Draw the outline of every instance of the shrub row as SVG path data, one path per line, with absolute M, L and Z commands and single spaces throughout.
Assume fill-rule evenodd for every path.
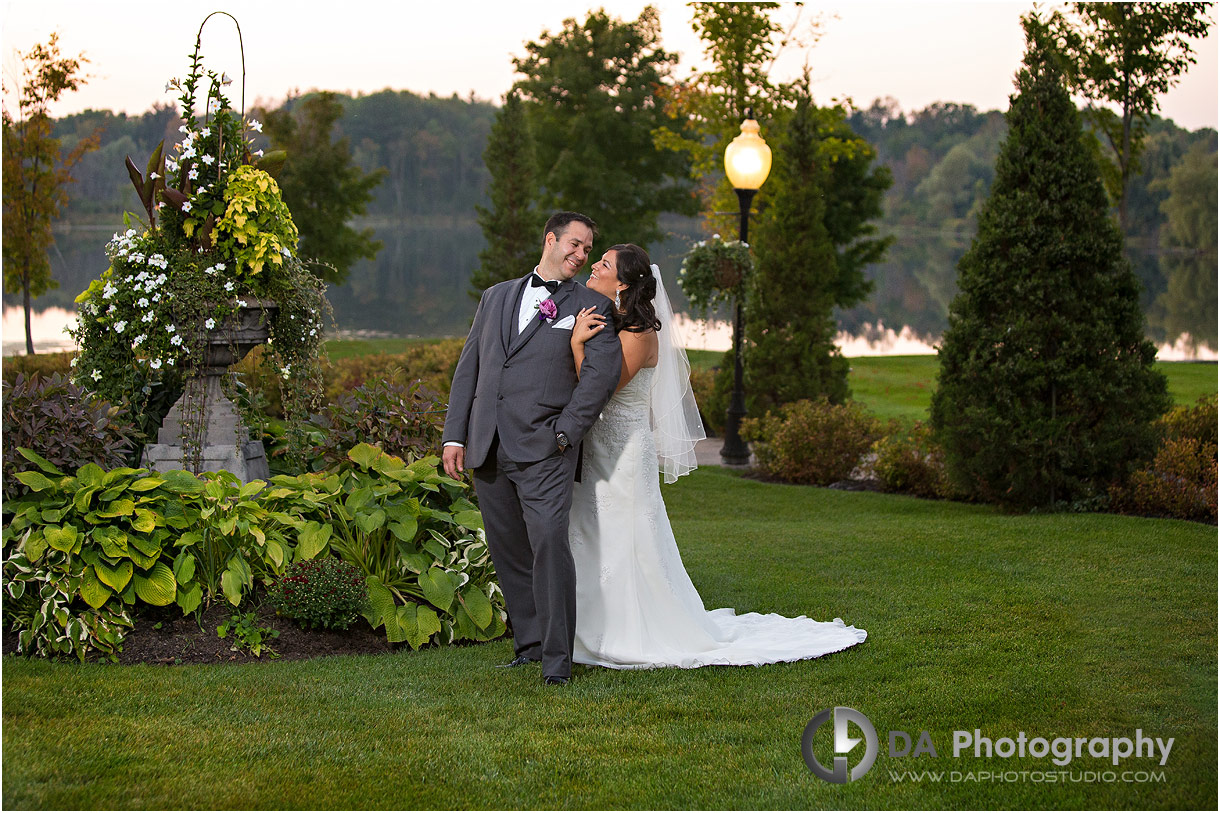
M 947 474 L 944 451 L 927 425 L 919 421 L 903 432 L 893 422 L 887 427 L 856 403 L 835 406 L 825 401 L 798 401 L 743 423 L 743 437 L 752 441 L 759 469 L 765 476 L 794 483 L 828 485 L 862 474 L 874 476 L 882 490 L 939 499 L 964 499 Z M 1217 397 L 1212 395 L 1193 406 L 1174 408 L 1157 422 L 1164 439 L 1153 461 L 1084 506 L 1089 510 L 1108 509 L 1124 513 L 1215 522 L 1217 515 Z
M 1214 395 L 1199 400 L 1193 407 L 1178 406 L 1158 420 L 1165 438 L 1151 463 L 1133 473 L 1126 482 L 1112 487 L 1109 494 L 1113 509 L 1122 513 L 1217 522 L 1217 399 Z
M 333 405 L 346 393 L 371 384 L 386 383 L 407 387 L 418 381 L 423 388 L 447 399 L 452 377 L 463 343 L 463 339 L 446 339 L 438 341 L 415 344 L 400 353 L 390 354 L 379 353 L 327 361 L 322 366 L 325 402 Z M 259 361 L 263 348 L 257 348 L 233 370 L 241 374 L 250 395 L 264 414 L 277 418 L 282 417 L 279 389 L 273 375 Z
M 384 627 L 389 640 L 417 648 L 429 642 L 493 639 L 505 633 L 506 617 L 476 507 L 466 498 L 467 486 L 440 473 L 436 456 L 409 463 L 367 444 L 352 448 L 345 462 L 326 471 L 242 484 L 227 471 L 197 477 L 181 470 L 157 474 L 124 466 L 107 471 L 90 462 L 72 476 L 27 449 L 19 452 L 36 467 L 14 475 L 30 490 L 26 496 L 4 503 L 11 520 L 3 529 L 4 624 L 18 633 L 19 651 L 29 654 L 115 657 L 140 605 L 177 605 L 185 615 L 216 599 L 240 606 L 258 582 L 269 586 L 293 563 L 334 555 L 354 565 L 363 576 L 368 600 L 364 615 L 375 628 Z

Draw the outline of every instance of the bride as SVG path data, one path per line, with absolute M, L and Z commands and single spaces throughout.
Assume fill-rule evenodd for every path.
M 695 468 L 694 443 L 705 436 L 689 383 L 689 364 L 674 331 L 673 314 L 656 266 L 651 266 L 645 250 L 627 243 L 611 247 L 592 268 L 588 287 L 616 301 L 615 318 L 623 353 L 622 373 L 616 392 L 584 440 L 582 478 L 575 486 L 568 536 L 577 574 L 577 615 L 574 661 L 619 669 L 662 667 L 693 668 L 708 665 L 756 665 L 819 657 L 864 642 L 867 633 L 836 618 L 832 623 L 753 612 L 738 616 L 733 609 L 706 610 L 683 565 L 660 492 L 657 466 L 670 484 Z M 584 357 L 584 342 L 608 326 L 589 308 L 578 316 L 571 341 L 578 376 Z

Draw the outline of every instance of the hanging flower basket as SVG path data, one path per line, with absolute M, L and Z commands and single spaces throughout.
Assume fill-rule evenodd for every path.
M 697 309 L 706 312 L 721 304 L 727 304 L 740 295 L 744 283 L 753 268 L 753 259 L 748 245 L 739 240 L 723 241 L 717 233 L 710 240 L 700 241 L 693 246 L 684 259 L 679 278 L 679 282 L 691 305 Z

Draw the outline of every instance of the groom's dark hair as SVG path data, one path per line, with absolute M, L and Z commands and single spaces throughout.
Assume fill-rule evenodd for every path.
M 598 236 L 598 230 L 595 222 L 587 216 L 576 212 L 566 211 L 560 211 L 552 215 L 545 224 L 543 235 L 543 243 L 545 247 L 546 235 L 553 232 L 557 238 L 561 237 L 572 222 L 580 222 L 587 226 L 592 232 L 594 239 Z

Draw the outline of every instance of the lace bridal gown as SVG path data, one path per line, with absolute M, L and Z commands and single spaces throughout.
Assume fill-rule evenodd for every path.
M 584 440 L 582 481 L 576 483 L 570 519 L 570 540 L 577 573 L 577 623 L 574 660 L 578 663 L 625 669 L 660 667 L 693 668 L 708 665 L 757 665 L 814 658 L 864 642 L 867 633 L 836 618 L 832 623 L 755 612 L 737 616 L 733 609 L 706 610 L 683 565 L 660 492 L 657 454 L 650 422 L 650 387 L 655 369 L 644 368 L 612 398 Z

